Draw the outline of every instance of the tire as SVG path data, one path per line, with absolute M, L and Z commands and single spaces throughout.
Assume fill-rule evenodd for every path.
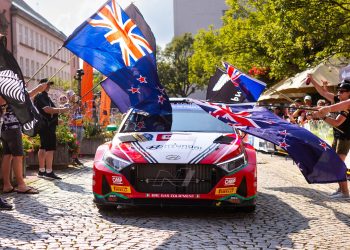
M 242 208 L 242 212 L 249 213 L 254 213 L 256 209 L 256 205 L 249 205 L 251 206 L 247 206 Z
M 117 209 L 117 205 L 109 205 L 95 204 L 99 211 L 116 211 Z

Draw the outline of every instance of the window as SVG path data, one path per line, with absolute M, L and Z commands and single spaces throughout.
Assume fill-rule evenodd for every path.
M 29 68 L 30 64 L 29 66 L 29 60 L 27 57 L 25 60 L 25 76 L 29 77 L 30 73 Z
M 25 39 L 24 44 L 29 45 L 29 32 L 28 27 L 25 27 Z
M 30 33 L 30 45 L 33 49 L 34 48 L 34 44 L 36 43 L 34 43 L 35 37 L 34 32 L 31 28 Z
M 25 58 L 21 57 L 20 58 L 19 64 L 22 71 L 23 71 L 24 67 L 24 59 Z
M 35 69 L 35 64 L 34 60 L 31 60 L 31 67 L 30 68 L 31 76 L 33 76 L 35 72 L 34 73 Z

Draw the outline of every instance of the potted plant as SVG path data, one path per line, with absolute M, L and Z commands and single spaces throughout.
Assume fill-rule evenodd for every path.
M 71 156 L 78 151 L 79 146 L 77 142 L 76 136 L 71 132 L 67 126 L 63 125 L 58 125 L 56 131 L 57 141 L 57 145 L 56 150 L 54 154 L 54 158 L 53 165 L 56 166 L 68 166 L 71 161 Z M 40 147 L 40 140 L 39 136 L 33 137 L 29 137 L 24 134 L 22 138 L 23 142 L 24 150 L 26 153 L 26 162 L 27 166 L 38 165 L 37 153 Z

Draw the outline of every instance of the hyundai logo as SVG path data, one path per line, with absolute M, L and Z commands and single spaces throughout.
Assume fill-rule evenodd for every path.
M 161 145 L 153 145 L 146 148 L 150 150 L 155 150 L 163 148 L 163 146 Z
M 168 160 L 179 160 L 181 157 L 178 155 L 167 155 L 165 158 Z

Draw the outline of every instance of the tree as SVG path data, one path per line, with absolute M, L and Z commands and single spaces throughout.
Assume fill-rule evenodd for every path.
M 189 59 L 193 53 L 193 39 L 191 33 L 187 33 L 181 36 L 173 38 L 173 40 L 167 45 L 163 52 L 158 47 L 157 61 L 158 69 L 158 73 L 160 81 L 164 86 L 169 96 L 182 97 L 186 97 L 195 91 L 195 89 L 200 88 L 188 80 L 189 67 L 188 69 Z
M 227 61 L 243 71 L 248 73 L 252 68 L 268 69 L 265 78 L 270 84 L 292 75 L 334 56 L 350 58 L 350 15 L 350 1 L 332 0 L 328 1 L 318 0 L 295 0 L 291 1 L 279 0 L 250 0 L 246 1 L 236 0 L 226 0 L 229 8 L 223 19 L 224 23 L 223 27 L 217 30 L 201 31 L 194 38 L 194 53 L 190 61 L 190 80 L 206 84 L 215 70 L 215 66 L 220 65 L 221 60 Z

